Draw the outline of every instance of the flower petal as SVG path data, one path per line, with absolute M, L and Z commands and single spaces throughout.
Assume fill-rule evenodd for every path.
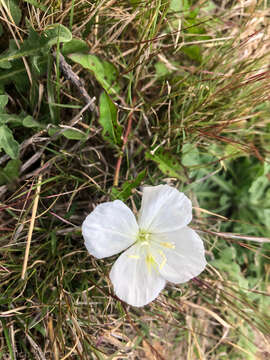
M 82 225 L 82 233 L 85 241 L 85 245 L 89 253 L 97 258 L 102 258 L 114 255 L 126 249 L 135 242 L 138 232 L 138 227 L 135 216 L 129 208 L 120 200 L 116 200 L 112 202 L 106 202 L 99 205 L 87 216 Z
M 153 301 L 164 287 L 166 282 L 159 274 L 156 268 L 152 267 L 149 258 L 147 258 L 147 248 L 144 246 L 136 244 L 120 255 L 113 266 L 110 273 L 110 278 L 113 284 L 115 293 L 120 299 L 133 306 L 141 307 Z
M 163 266 L 160 264 L 160 274 L 168 281 L 175 283 L 184 283 L 197 276 L 205 269 L 206 263 L 204 247 L 203 242 L 195 231 L 188 227 L 185 227 L 177 231 L 158 236 L 160 243 L 164 247 L 159 247 L 159 253 L 161 254 L 159 262 L 163 261 Z M 168 244 L 172 244 L 175 246 L 170 246 Z
M 141 208 L 139 214 L 139 218 L 138 222 L 141 229 L 148 230 L 155 233 L 158 232 L 162 232 L 174 231 L 187 225 L 192 220 L 192 205 L 190 200 L 185 195 L 174 188 L 167 185 L 158 185 L 160 186 L 146 187 L 143 188 L 143 195 Z

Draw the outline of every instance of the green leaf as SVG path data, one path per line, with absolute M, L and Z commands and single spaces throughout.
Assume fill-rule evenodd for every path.
M 19 153 L 19 146 L 18 142 L 14 139 L 12 132 L 6 125 L 1 125 L 0 128 L 0 150 L 2 149 L 13 159 L 19 158 L 18 157 Z
M 15 65 L 15 62 L 12 63 L 12 68 L 10 62 L 10 69 L 2 70 L 1 70 L 3 63 L 0 63 L 0 83 L 3 84 L 7 84 L 20 81 L 20 85 L 21 83 L 21 79 L 23 79 L 22 83 L 27 85 L 27 76 L 26 72 L 25 67 L 22 61 L 18 60 L 17 60 Z M 26 78 L 26 81 L 23 80 Z
M 145 170 L 141 171 L 135 179 L 130 181 L 126 181 L 119 190 L 115 187 L 112 188 L 112 190 L 111 195 L 113 200 L 118 199 L 125 202 L 131 195 L 133 189 L 138 187 L 141 183 L 142 181 L 145 177 L 147 173 L 147 172 L 146 168 Z
M 165 64 L 159 61 L 155 64 L 156 76 L 158 78 L 159 78 L 167 76 L 173 71 L 169 70 Z
M 12 66 L 9 61 L 4 61 L 0 63 L 0 68 L 3 69 L 10 69 Z
M 67 28 L 60 24 L 54 24 L 49 27 L 43 32 L 41 36 L 36 32 L 30 28 L 28 38 L 25 40 L 20 49 L 15 48 L 14 46 L 8 51 L 0 57 L 0 67 L 4 65 L 9 61 L 14 61 L 15 59 L 19 59 L 26 56 L 31 56 L 41 54 L 48 56 L 48 50 L 54 45 L 61 42 L 67 42 L 71 40 L 72 36 L 71 32 Z
M 151 160 L 155 162 L 156 163 L 163 174 L 169 177 L 172 177 L 185 181 L 187 180 L 183 168 L 176 158 L 171 155 L 171 154 L 163 152 L 161 150 L 157 152 L 156 151 L 153 155 L 151 152 L 146 152 L 145 156 L 147 160 Z
M 263 166 L 261 166 L 256 178 L 252 183 L 248 191 L 249 191 L 250 195 L 250 202 L 256 205 L 262 205 L 263 202 L 266 198 L 266 190 L 269 186 L 269 179 L 267 176 L 270 172 L 270 164 L 269 164 L 265 162 Z
M 77 129 L 67 129 L 61 134 L 68 139 L 73 140 L 85 140 L 86 138 L 86 134 L 81 131 Z
M 169 3 L 169 7 L 172 12 L 180 12 L 182 9 L 182 5 L 183 7 L 182 2 L 184 1 L 175 0 L 171 0 Z
M 201 161 L 199 152 L 197 148 L 194 144 L 188 143 L 187 143 L 183 145 L 182 150 L 182 164 L 187 167 L 199 165 Z
M 16 25 L 18 25 L 21 19 L 21 11 L 18 5 L 18 1 L 12 0 L 5 0 L 4 3 L 7 7 Z M 4 5 L 3 7 L 5 8 Z
M 34 120 L 32 116 L 28 115 L 30 116 L 27 116 L 23 119 L 22 124 L 24 127 L 31 128 L 44 128 L 44 126 L 35 120 Z
M 43 37 L 47 38 L 47 43 L 49 47 L 51 47 L 57 43 L 68 42 L 72 40 L 72 34 L 69 29 L 64 26 L 61 24 L 54 24 L 50 26 L 44 31 Z
M 117 109 L 115 105 L 105 91 L 100 96 L 99 102 L 99 106 L 100 116 L 99 121 L 103 129 L 102 135 L 106 140 L 115 145 L 121 146 L 122 142 L 121 135 L 122 137 L 122 127 L 118 124 L 117 117 Z
M 100 60 L 97 56 L 88 54 L 75 53 L 68 56 L 74 62 L 78 63 L 86 69 L 91 71 L 94 75 L 96 79 L 100 84 L 107 92 L 108 94 L 113 95 L 119 92 L 120 88 L 116 82 L 117 76 L 117 72 L 114 66 L 110 62 Z
M 201 63 L 202 59 L 201 49 L 200 46 L 196 45 L 190 45 L 188 46 L 183 46 L 181 49 L 182 52 L 184 53 L 192 60 L 199 61 L 197 62 Z
M 238 263 L 237 258 L 237 253 L 235 248 L 231 246 L 226 246 L 222 251 L 222 258 L 212 260 L 210 262 L 213 266 L 227 274 L 230 279 L 237 282 L 239 285 L 245 287 L 243 288 L 248 288 L 248 281 L 242 276 L 241 269 Z
M 21 124 L 21 120 L 18 115 L 13 114 L 1 113 L 0 114 L 0 125 L 10 123 L 12 123 L 16 125 L 20 125 Z
M 48 129 L 48 135 L 51 137 L 55 135 L 55 134 L 61 130 L 59 127 L 54 126 L 50 126 Z
M 74 53 L 87 53 L 89 52 L 89 48 L 88 44 L 84 41 L 80 39 L 72 39 L 71 41 L 64 43 L 61 49 L 61 53 L 66 56 L 66 55 Z
M 59 135 L 63 135 L 65 137 L 70 140 L 85 140 L 87 137 L 87 135 L 81 131 L 77 129 L 73 128 L 74 129 L 65 129 L 63 132 L 63 129 L 59 127 L 55 126 L 51 126 L 50 128 L 49 126 L 48 132 L 49 136 L 54 136 L 58 131 L 59 133 Z
M 0 112 L 2 112 L 7 104 L 8 102 L 8 96 L 6 95 L 0 95 Z
M 18 159 L 14 160 L 12 160 L 8 161 L 7 165 L 2 170 L 0 167 L 0 185 L 8 184 L 9 183 L 13 181 L 17 178 L 19 177 L 19 172 L 21 164 L 21 161 Z
M 40 9 L 45 12 L 46 10 L 47 12 L 47 7 L 39 3 L 37 2 L 39 1 L 33 0 L 23 0 L 26 2 L 34 6 L 39 9 Z
M 0 111 L 0 125 L 5 124 L 10 124 L 14 127 L 19 126 L 31 127 L 36 127 L 43 128 L 43 126 L 37 122 L 29 115 L 25 116 L 25 113 L 22 113 L 18 115 L 17 114 L 13 114 L 1 113 Z

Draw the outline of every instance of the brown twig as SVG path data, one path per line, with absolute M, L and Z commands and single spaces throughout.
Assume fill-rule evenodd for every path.
M 86 104 L 90 104 L 89 106 L 89 110 L 97 112 L 97 108 L 94 103 L 95 99 L 96 98 L 91 98 L 88 94 L 84 86 L 84 82 L 79 77 L 72 69 L 72 68 L 66 61 L 63 55 L 59 52 L 54 51 L 52 54 L 56 62 L 59 61 L 59 66 L 63 74 L 63 75 L 66 79 L 71 81 L 78 90 Z
M 123 159 L 125 147 L 128 140 L 128 137 L 130 133 L 132 125 L 133 117 L 133 111 L 129 114 L 128 121 L 128 122 L 125 134 L 123 139 L 123 143 L 120 156 L 119 157 L 117 161 L 114 177 L 114 181 L 113 185 L 117 187 L 119 182 L 119 176 L 121 165 Z

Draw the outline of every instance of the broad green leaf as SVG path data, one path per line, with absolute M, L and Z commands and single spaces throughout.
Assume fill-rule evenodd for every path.
M 47 37 L 47 44 L 51 47 L 56 44 L 58 43 L 67 42 L 71 41 L 72 37 L 72 34 L 69 29 L 64 26 L 61 24 L 54 24 L 50 26 L 44 31 L 43 37 L 44 35 L 46 39 Z
M 7 104 L 8 102 L 8 96 L 6 95 L 0 95 L 0 112 L 2 112 Z
M 44 128 L 44 126 L 35 120 L 34 120 L 32 116 L 28 115 L 30 116 L 27 116 L 23 119 L 22 124 L 24 127 L 31 128 Z
M 58 131 L 59 133 L 59 135 L 63 135 L 65 137 L 70 140 L 85 140 L 87 136 L 86 134 L 81 131 L 77 129 L 66 129 L 63 131 L 64 130 L 60 127 L 53 126 L 49 127 L 48 132 L 49 136 L 54 136 Z
M 117 78 L 117 72 L 114 66 L 110 62 L 100 60 L 97 56 L 88 54 L 75 53 L 68 56 L 73 61 L 80 64 L 86 69 L 91 71 L 94 75 L 96 79 L 100 84 L 107 92 L 108 94 L 113 95 L 119 92 L 120 88 L 116 82 Z
M 6 125 L 1 125 L 0 128 L 0 150 L 2 149 L 13 159 L 19 158 L 18 157 L 19 153 L 19 146 L 18 142 L 14 139 L 12 132 Z
M 122 132 L 122 128 L 119 124 L 117 120 L 117 109 L 115 105 L 105 91 L 100 96 L 99 102 L 99 106 L 100 116 L 99 121 L 103 129 L 102 136 L 108 141 L 113 144 L 118 146 L 122 144 L 122 138 L 121 140 Z
M 179 179 L 183 181 L 186 181 L 186 177 L 184 173 L 184 170 L 177 159 L 172 156 L 171 154 L 160 151 L 157 152 L 151 155 L 151 152 L 146 152 L 145 156 L 147 160 L 151 160 L 155 162 L 156 163 L 163 174 L 169 177 L 173 177 Z
M 68 139 L 73 140 L 85 140 L 87 135 L 79 130 L 75 129 L 67 129 L 61 134 Z
M 64 43 L 61 49 L 61 53 L 66 56 L 66 55 L 74 53 L 88 53 L 89 51 L 89 47 L 86 42 L 80 39 L 72 39 L 71 41 L 67 42 Z
M 19 177 L 19 173 L 21 162 L 19 159 L 14 159 L 9 161 L 8 161 L 7 165 L 3 168 L 5 169 L 0 168 L 0 185 L 8 184 L 14 180 Z
M 145 177 L 147 173 L 147 172 L 146 168 L 145 170 L 141 171 L 135 179 L 130 181 L 126 181 L 121 187 L 122 188 L 118 189 L 115 187 L 112 188 L 112 193 L 111 193 L 113 200 L 116 199 L 117 199 L 121 200 L 125 202 L 131 195 L 132 194 L 132 190 L 136 188 L 140 185 L 142 181 Z

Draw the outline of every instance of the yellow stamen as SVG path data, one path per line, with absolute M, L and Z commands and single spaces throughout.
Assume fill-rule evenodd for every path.
M 163 268 L 167 261 L 167 259 L 163 251 L 159 251 L 159 252 L 162 257 L 162 261 L 160 265 L 159 266 L 160 271 L 162 268 Z
M 173 249 L 175 248 L 175 244 L 174 243 L 166 242 L 161 242 L 160 245 L 166 248 Z
M 151 273 L 152 268 L 156 269 L 157 268 L 157 264 L 154 258 L 151 254 L 148 254 L 146 257 L 146 263 L 148 271 Z
M 140 259 L 140 256 L 138 255 L 128 255 L 129 258 L 136 259 Z

